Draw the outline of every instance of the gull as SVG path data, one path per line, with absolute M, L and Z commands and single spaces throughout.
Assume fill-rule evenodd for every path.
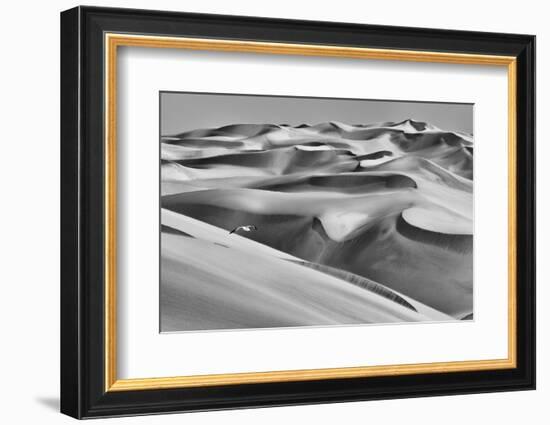
M 231 234 L 236 232 L 240 230 L 247 232 L 249 232 L 257 230 L 257 227 L 254 225 L 242 225 L 244 226 L 239 226 L 230 231 L 229 234 Z

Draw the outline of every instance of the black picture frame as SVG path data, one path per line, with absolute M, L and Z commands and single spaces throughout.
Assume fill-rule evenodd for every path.
M 61 412 L 76 418 L 82 418 L 322 403 L 535 389 L 535 36 L 529 35 L 442 30 L 213 15 L 141 10 L 88 7 L 77 7 L 61 13 L 61 388 Z M 105 391 L 104 254 L 105 205 L 104 120 L 104 36 L 105 32 L 148 34 L 172 36 L 356 47 L 515 56 L 517 64 L 517 259 L 517 367 L 511 369 L 354 378 L 112 392 Z

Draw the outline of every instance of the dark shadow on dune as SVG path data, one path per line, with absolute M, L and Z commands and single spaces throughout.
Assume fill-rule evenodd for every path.
M 300 143 L 300 146 L 311 147 L 330 147 L 338 149 L 344 150 L 351 153 L 349 150 L 350 146 L 348 143 L 340 142 L 334 139 L 326 139 L 328 140 L 316 141 L 306 141 L 302 143 Z
M 472 180 L 473 178 L 473 156 L 467 148 L 459 147 L 454 150 L 445 153 L 441 155 L 432 157 L 430 160 L 447 170 L 452 170 L 453 173 L 459 176 Z
M 340 162 L 348 162 L 355 158 L 350 152 L 343 150 L 305 151 L 295 149 L 294 147 L 269 150 L 264 150 L 256 152 L 244 152 L 232 154 L 221 155 L 205 158 L 172 161 L 190 168 L 205 169 L 213 168 L 220 165 L 230 165 L 242 167 L 247 167 L 270 170 L 279 174 L 288 174 L 306 170 L 314 170 L 318 167 L 333 165 Z
M 391 151 L 383 150 L 382 151 L 378 151 L 370 154 L 361 155 L 356 157 L 357 160 L 370 160 L 379 159 L 388 156 L 393 156 L 393 154 Z
M 388 126 L 393 127 L 404 125 L 408 124 L 409 125 L 413 127 L 416 131 L 423 131 L 427 129 L 427 123 L 416 121 L 411 119 L 407 119 L 396 123 L 387 123 Z
M 332 190 L 345 193 L 356 194 L 364 194 L 391 189 L 408 188 L 416 188 L 418 184 L 411 178 L 401 174 L 373 175 L 363 174 L 358 172 L 351 174 L 336 174 L 316 176 L 298 177 L 278 183 L 255 186 L 263 190 L 283 192 L 295 192 L 293 191 L 306 192 L 309 190 Z
M 461 254 L 468 254 L 473 252 L 473 239 L 472 235 L 449 234 L 445 234 L 422 229 L 412 225 L 405 220 L 401 213 L 396 220 L 396 231 L 401 235 L 409 239 L 420 243 L 432 245 L 447 250 L 454 251 Z
M 415 173 L 421 172 L 431 177 L 431 179 L 444 184 L 455 189 L 472 192 L 472 185 L 471 181 L 459 178 L 452 172 L 430 160 L 416 156 L 403 156 L 372 167 L 365 167 L 365 170 L 374 171 L 410 172 Z
M 220 136 L 228 136 L 232 137 L 236 136 L 245 137 L 250 137 L 263 134 L 265 133 L 279 128 L 279 126 L 271 124 L 234 124 L 212 129 L 199 129 L 181 133 L 170 136 L 175 138 L 186 139 L 207 137 Z
M 188 237 L 192 237 L 192 236 L 184 232 L 166 225 L 162 224 L 161 225 L 161 232 L 164 233 L 172 234 L 177 235 Z
M 341 279 L 344 281 L 372 292 L 408 308 L 414 311 L 418 311 L 409 302 L 399 295 L 385 286 L 371 280 L 343 270 L 320 264 L 310 262 L 294 261 L 296 263 L 304 266 L 330 275 Z
M 217 140 L 213 139 L 207 140 L 199 138 L 193 139 L 188 138 L 186 139 L 165 141 L 164 143 L 180 146 L 194 148 L 203 148 L 207 147 L 211 148 L 215 147 L 228 148 L 240 148 L 244 147 L 244 143 L 242 141 L 222 140 Z
M 443 146 L 454 147 L 458 147 L 463 146 L 463 139 L 454 133 L 446 132 L 414 133 L 406 133 L 402 131 L 396 131 L 391 133 L 391 141 L 403 151 L 406 152 L 411 152 L 418 151 L 430 148 L 433 149 Z

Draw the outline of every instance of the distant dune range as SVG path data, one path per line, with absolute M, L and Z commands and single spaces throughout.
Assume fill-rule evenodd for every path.
M 161 141 L 162 232 L 161 251 L 161 329 L 165 331 L 368 323 L 380 323 L 473 318 L 473 216 L 473 141 L 470 135 L 439 129 L 427 123 L 407 120 L 397 123 L 350 125 L 336 122 L 297 126 L 242 124 L 165 136 Z M 230 229 L 253 223 L 257 231 L 230 235 Z M 230 242 L 245 237 L 252 245 L 236 246 Z M 200 221 L 207 226 L 199 232 L 193 232 Z M 269 246 L 275 251 L 257 250 L 254 246 Z M 269 279 L 258 277 L 269 273 Z M 341 297 L 333 293 L 342 290 Z M 201 261 L 195 258 L 200 251 Z

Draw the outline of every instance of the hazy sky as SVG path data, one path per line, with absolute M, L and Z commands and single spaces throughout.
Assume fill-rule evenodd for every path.
M 338 121 L 350 124 L 366 124 L 387 121 L 397 122 L 409 118 L 430 123 L 445 130 L 473 132 L 473 104 L 367 100 L 270 96 L 161 92 L 161 135 L 168 135 L 199 128 L 211 128 L 240 123 L 299 125 L 303 123 L 314 124 L 330 121 Z

